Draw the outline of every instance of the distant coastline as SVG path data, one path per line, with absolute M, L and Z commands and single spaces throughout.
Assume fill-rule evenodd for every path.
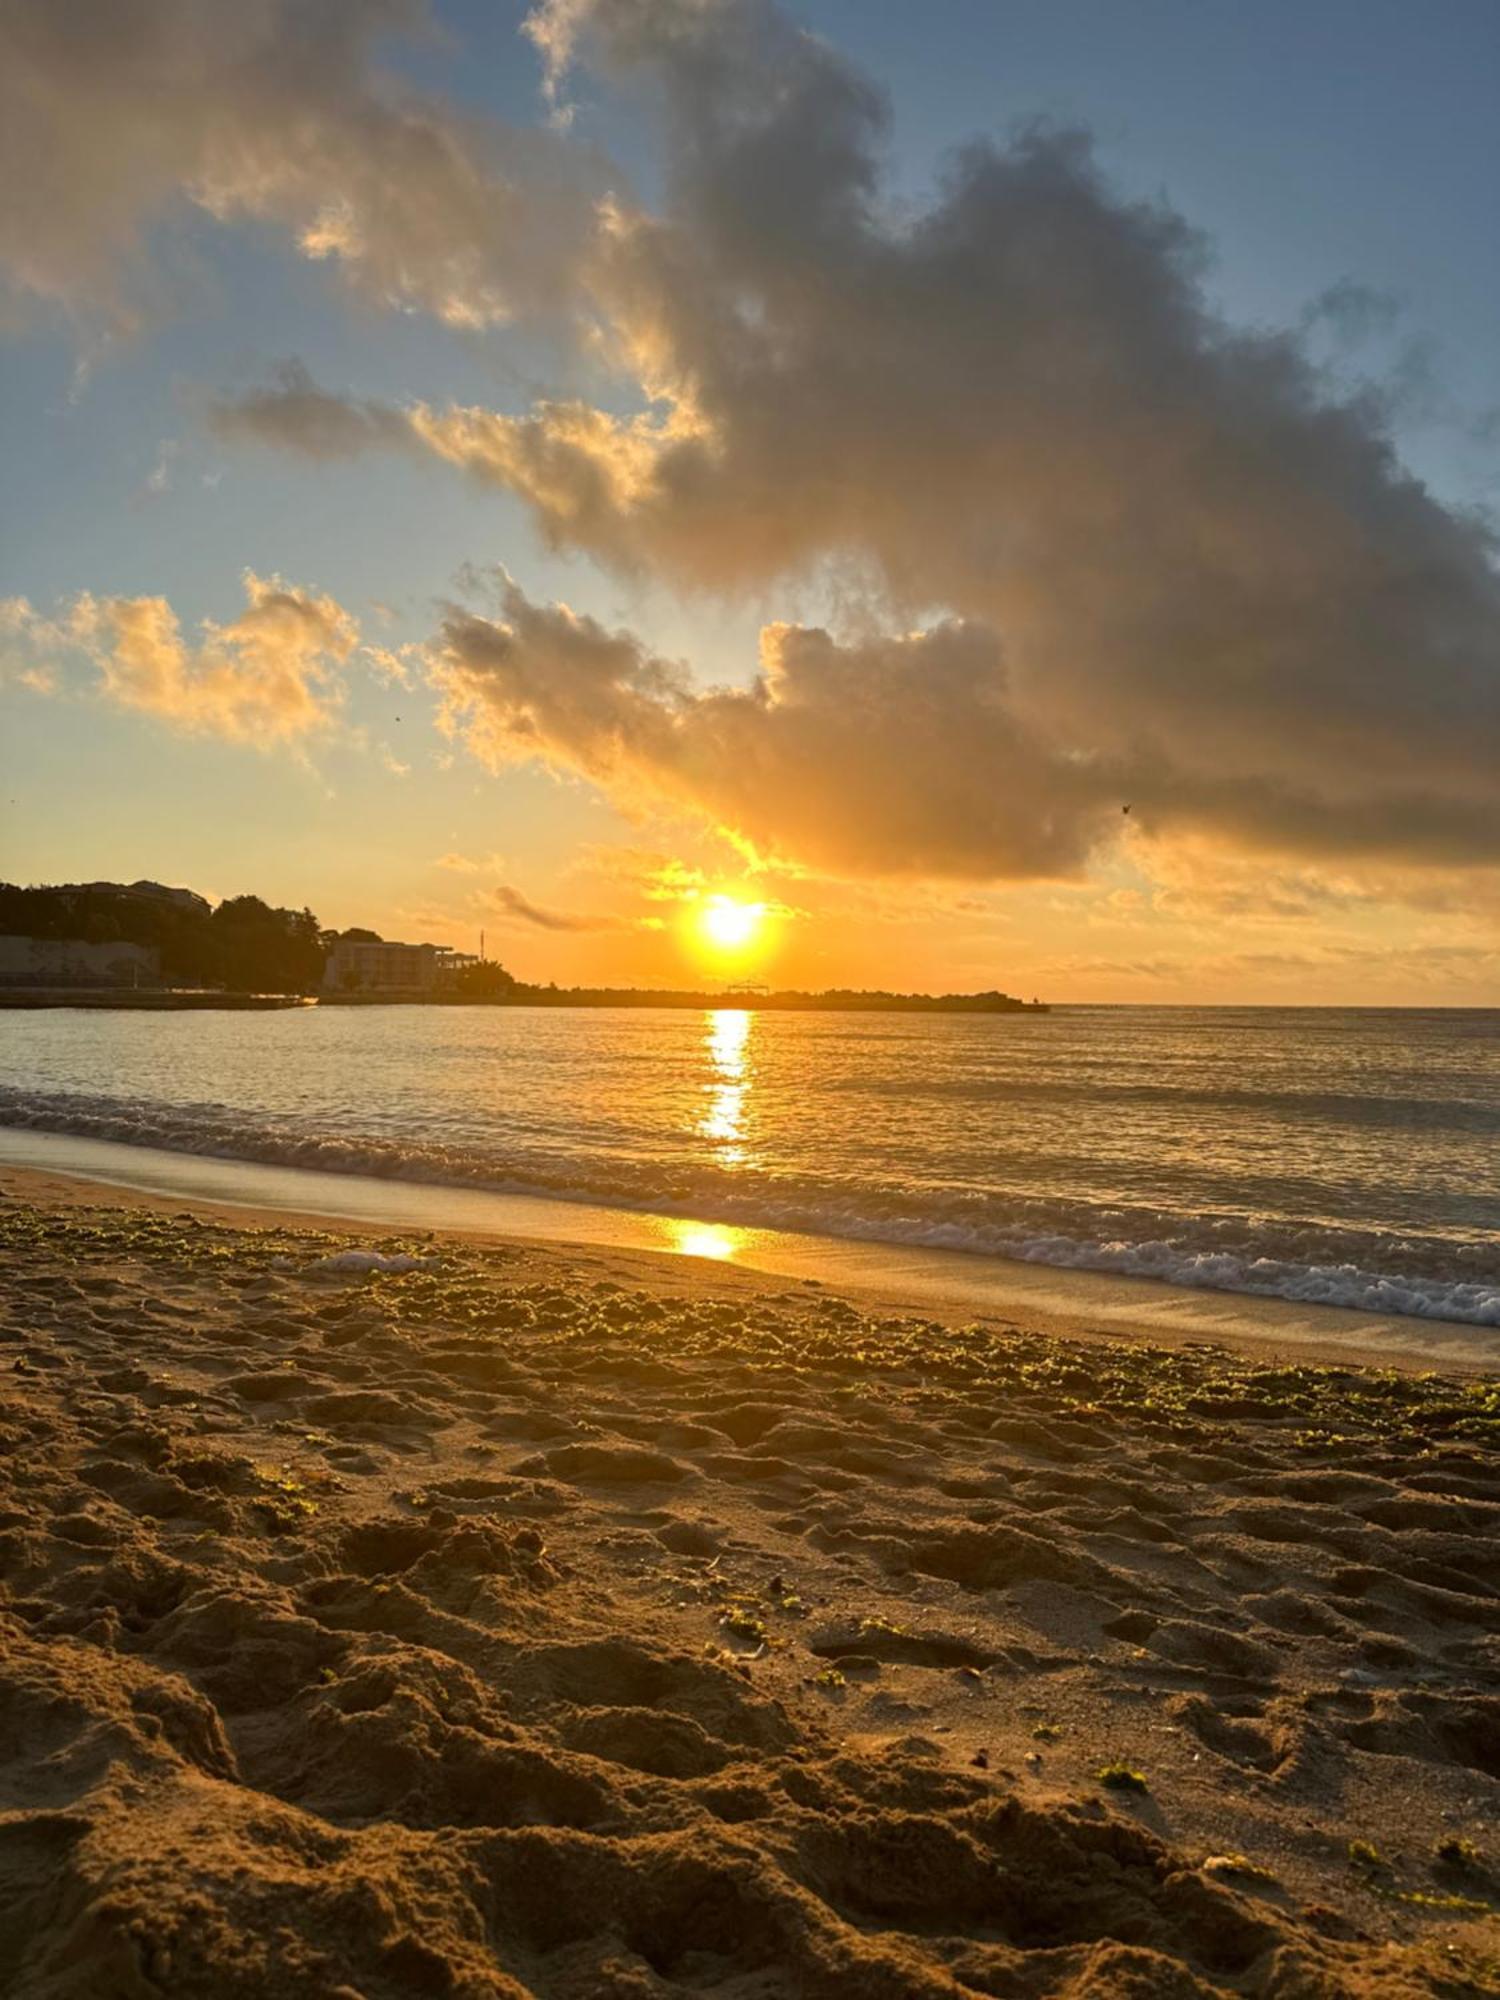
M 380 1006 L 614 1008 L 744 1011 L 794 1011 L 987 1014 L 1048 1013 L 1049 1005 L 1038 1000 L 1025 1001 L 999 991 L 935 995 L 845 989 L 763 992 L 753 989 L 711 991 L 634 988 L 568 988 L 517 984 L 501 992 L 482 995 L 439 991 L 408 996 L 358 992 L 322 994 L 320 1006 Z
M 624 988 L 584 989 L 518 986 L 499 994 L 349 992 L 312 996 L 166 988 L 0 988 L 0 1010 L 64 1008 L 168 1012 L 285 1010 L 315 1007 L 361 1007 L 671 1009 L 706 1011 L 806 1011 L 859 1013 L 1044 1014 L 1051 1010 L 1047 1002 L 1022 1000 L 1000 992 L 936 995 L 851 991 L 807 992 L 701 991 Z
M 317 1004 L 315 998 L 295 993 L 260 993 L 223 989 L 179 989 L 164 987 L 70 987 L 0 987 L 0 1010 L 69 1009 L 169 1012 L 235 1011 L 244 1012 L 284 1011 L 310 1008 Z
M 521 981 L 494 960 L 435 944 L 393 942 L 368 929 L 325 930 L 311 911 L 275 907 L 252 895 L 236 895 L 215 906 L 193 890 L 144 879 L 129 883 L 103 881 L 28 887 L 0 882 L 0 1009 L 79 1007 L 151 1011 L 256 1010 L 315 1004 L 345 1006 L 400 1005 L 565 1008 L 991 1014 L 1047 1013 L 1048 1005 L 995 990 L 935 995 L 864 989 L 766 991 L 755 985 L 723 990 L 623 987 L 565 987 Z

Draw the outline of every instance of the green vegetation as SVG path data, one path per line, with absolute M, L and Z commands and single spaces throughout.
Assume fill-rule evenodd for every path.
M 1405 1452 L 1500 1445 L 1500 1380 L 1411 1375 L 1382 1376 L 1345 1366 L 1269 1366 L 1225 1348 L 1155 1348 L 1123 1341 L 1073 1341 L 1022 1329 L 949 1325 L 910 1314 L 881 1320 L 877 1339 L 844 1301 L 819 1293 L 816 1311 L 793 1322 L 764 1313 L 754 1326 L 757 1356 L 765 1369 L 786 1366 L 824 1381 L 833 1396 L 856 1374 L 863 1393 L 883 1381 L 961 1388 L 973 1404 L 1000 1410 L 1026 1405 L 1070 1426 L 1075 1440 L 1118 1443 L 1122 1432 L 1190 1443 L 1197 1451 L 1242 1447 L 1251 1423 L 1261 1437 L 1310 1450 L 1307 1416 L 1318 1412 L 1320 1437 L 1337 1431 L 1342 1446 L 1316 1448 L 1325 1463 L 1366 1462 L 1372 1448 Z M 247 1271 L 290 1251 L 320 1257 L 352 1241 L 322 1232 L 280 1230 L 249 1238 L 141 1213 L 75 1210 L 65 1222 L 17 1207 L 0 1216 L 0 1244 L 19 1249 L 32 1239 L 64 1234 L 78 1256 L 127 1254 L 195 1268 L 226 1263 Z M 493 1265 L 477 1254 L 465 1263 L 369 1275 L 360 1282 L 394 1323 L 423 1326 L 437 1313 L 477 1327 L 516 1325 L 516 1313 L 546 1315 L 535 1334 L 541 1346 L 588 1347 L 598 1328 L 586 1309 L 551 1286 L 525 1287 L 497 1302 Z M 683 1360 L 743 1350 L 744 1310 L 706 1300 L 674 1318 L 674 1350 Z M 358 1245 L 391 1253 L 430 1254 L 432 1242 L 419 1236 L 395 1234 Z M 653 1351 L 661 1333 L 653 1320 L 637 1337 Z M 628 1337 L 619 1325 L 609 1326 L 610 1340 Z
M 1350 1866 L 1366 1869 L 1383 1869 L 1388 1865 L 1379 1850 L 1373 1844 L 1362 1839 L 1356 1839 L 1349 1842 L 1347 1852 Z
M 446 979 L 443 997 L 466 1002 L 503 1002 L 511 999 L 519 989 L 514 976 L 498 963 L 490 959 L 456 968 Z
M 1465 1917 L 1495 1914 L 1496 1905 L 1486 1898 L 1450 1890 L 1401 1887 L 1389 1860 L 1371 1843 L 1362 1839 L 1350 1840 L 1347 1851 L 1350 1866 L 1359 1872 L 1364 1890 L 1383 1901 L 1433 1914 Z M 1484 1857 L 1475 1843 L 1458 1835 L 1441 1839 L 1434 1848 L 1434 1869 L 1461 1872 L 1465 1877 L 1481 1877 L 1479 1885 L 1483 1887 Z
M 735 1637 L 750 1644 L 766 1645 L 769 1637 L 768 1629 L 757 1608 L 744 1602 L 728 1605 L 720 1614 L 719 1621 L 722 1628 Z
M 1207 1857 L 1201 1865 L 1205 1874 L 1229 1876 L 1237 1880 L 1269 1886 L 1276 1885 L 1279 1879 L 1273 1871 L 1253 1861 L 1242 1853 L 1232 1852 Z
M 1453 1893 L 1437 1893 L 1419 1890 L 1398 1890 L 1391 1888 L 1382 1888 L 1377 1891 L 1384 1900 L 1435 1913 L 1461 1915 L 1488 1915 L 1494 1913 L 1495 1906 L 1485 1900 Z
M 76 940 L 92 944 L 131 943 L 158 951 L 162 980 L 169 985 L 222 988 L 238 992 L 311 993 L 322 980 L 324 953 L 317 919 L 311 911 L 276 908 L 252 895 L 234 896 L 212 908 L 206 900 L 181 891 L 167 893 L 154 884 L 27 888 L 0 883 L 0 934 L 50 940 Z
M 253 1503 L 274 1534 L 292 1534 L 318 1512 L 317 1502 L 309 1497 L 304 1482 L 287 1466 L 258 1463 L 251 1467 L 252 1474 L 261 1489 Z
M 1143 1793 L 1149 1791 L 1149 1784 L 1143 1773 L 1123 1760 L 1114 1760 L 1101 1767 L 1095 1774 L 1098 1783 L 1108 1789 Z
M 1482 1868 L 1484 1857 L 1476 1843 L 1466 1837 L 1450 1836 L 1439 1841 L 1435 1848 L 1435 1859 L 1446 1866 L 1466 1870 L 1477 1871 Z

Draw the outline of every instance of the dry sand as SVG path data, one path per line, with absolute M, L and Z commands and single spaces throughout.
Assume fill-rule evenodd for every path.
M 921 1996 L 1476 1995 L 1500 1990 L 1500 1388 L 1493 1384 L 948 1321 L 707 1265 L 531 1246 L 386 1239 L 372 1271 L 370 1234 L 256 1223 L 6 1173 L 0 1180 L 0 1747 L 0 1990 L 47 1999 L 464 1996 Z

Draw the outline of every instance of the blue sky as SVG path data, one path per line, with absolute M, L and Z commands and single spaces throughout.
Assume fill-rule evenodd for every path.
M 1389 420 L 1401 457 L 1439 499 L 1457 508 L 1494 506 L 1500 485 L 1500 252 L 1492 206 L 1500 175 L 1500 11 L 1483 2 L 1228 5 L 1219 0 L 1028 0 L 1028 4 L 808 0 L 793 12 L 886 90 L 894 113 L 893 187 L 905 202 L 926 204 L 952 150 L 975 134 L 1004 140 L 1030 119 L 1087 127 L 1118 195 L 1170 203 L 1212 247 L 1207 294 L 1230 321 L 1260 330 L 1295 327 L 1334 286 L 1365 298 L 1364 338 L 1330 315 L 1308 333 L 1312 351 L 1350 382 L 1404 383 Z M 183 203 L 150 224 L 158 267 L 170 282 L 155 324 L 123 341 L 44 309 L 8 341 L 2 387 L 7 447 L 0 469 L 0 588 L 46 613 L 79 595 L 168 598 L 184 628 L 236 616 L 242 571 L 277 574 L 338 600 L 382 646 L 425 638 L 462 565 L 505 564 L 534 599 L 556 598 L 633 631 L 704 683 L 748 682 L 766 618 L 829 614 L 827 591 L 768 580 L 728 601 L 545 547 L 526 501 L 410 453 L 318 464 L 220 440 L 204 420 L 208 397 L 247 390 L 291 356 L 325 389 L 397 406 L 416 400 L 525 411 L 540 388 L 610 403 L 615 389 L 535 331 L 455 331 L 423 313 L 372 309 L 270 226 L 224 226 Z M 533 769 L 486 770 L 432 729 L 430 693 L 353 677 L 340 735 L 292 758 L 172 729 L 71 686 L 59 695 L 2 689 L 4 872 L 22 879 L 141 873 L 312 903 L 327 920 L 468 933 L 478 910 L 432 862 L 443 853 L 496 856 L 535 901 L 576 903 L 580 845 L 657 846 L 660 836 L 589 785 Z M 1076 887 L 978 884 L 988 931 L 953 930 L 951 949 L 896 924 L 902 954 L 937 950 L 954 967 L 1021 950 L 1033 971 L 1133 962 L 1116 898 L 1140 888 L 1140 867 L 1118 856 L 1093 871 L 1088 923 L 1106 942 L 1066 940 Z M 443 38 L 394 52 L 403 73 L 456 106 L 525 123 L 542 116 L 536 55 L 517 33 L 524 6 L 442 5 Z M 584 73 L 571 83 L 577 138 L 600 140 L 649 198 L 657 188 L 658 135 L 632 96 Z M 527 965 L 659 974 L 660 946 L 650 930 L 628 941 L 600 932 L 521 932 L 513 947 Z M 1410 918 L 1367 909 L 1350 919 L 1365 944 L 1414 948 Z M 1156 995 L 1163 977 L 1079 971 L 1093 996 Z M 695 865 L 722 866 L 712 840 L 689 844 Z M 825 941 L 806 962 L 840 963 Z

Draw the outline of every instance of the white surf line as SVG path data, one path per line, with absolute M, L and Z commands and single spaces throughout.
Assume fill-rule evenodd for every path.
M 378 1178 L 183 1153 L 16 1127 L 0 1127 L 0 1163 L 172 1198 L 406 1230 L 447 1230 L 608 1249 L 684 1255 L 787 1279 L 878 1292 L 888 1301 L 955 1305 L 1024 1322 L 1028 1312 L 1111 1335 L 1210 1340 L 1278 1349 L 1350 1350 L 1398 1365 L 1500 1370 L 1500 1332 L 1470 1325 L 1180 1286 L 1149 1278 L 1078 1271 L 962 1252 L 747 1227 L 553 1198 Z

